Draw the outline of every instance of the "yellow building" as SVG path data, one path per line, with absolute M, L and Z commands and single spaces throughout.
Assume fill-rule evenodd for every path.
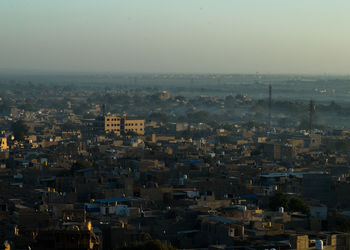
M 137 119 L 130 120 L 126 119 L 126 116 L 105 116 L 105 122 L 104 126 L 105 132 L 110 133 L 108 132 L 113 132 L 118 135 L 123 134 L 125 134 L 129 132 L 133 132 L 139 135 L 143 135 L 144 133 L 144 120 L 135 120 Z
M 1 139 L 0 137 L 0 144 L 1 142 L 0 146 L 0 150 L 3 151 L 8 149 L 7 140 L 7 138 L 6 137 L 2 137 Z
M 121 123 L 122 117 L 118 116 L 105 116 L 105 122 L 104 124 L 105 132 L 113 132 L 118 135 L 120 135 L 122 131 L 121 130 Z
M 127 133 L 131 131 L 132 132 L 134 132 L 140 135 L 143 135 L 144 133 L 144 120 L 125 120 L 124 128 L 124 132 Z

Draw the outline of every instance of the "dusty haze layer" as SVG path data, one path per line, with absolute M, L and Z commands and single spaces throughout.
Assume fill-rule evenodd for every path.
M 0 69 L 23 70 L 33 69 L 47 71 L 161 72 L 236 73 L 275 73 L 348 74 L 350 51 L 350 34 L 348 30 L 350 18 L 347 12 L 350 6 L 350 2 L 344 0 L 334 1 L 312 0 L 307 1 L 253 0 L 225 0 L 219 1 L 193 0 L 101 1 L 78 0 L 72 1 L 49 1 L 43 0 L 23 1 L 1 0 L 0 5 L 0 29 L 1 33 L 0 54 Z

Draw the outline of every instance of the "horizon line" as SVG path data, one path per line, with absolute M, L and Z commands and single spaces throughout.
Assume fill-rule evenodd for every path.
M 120 75 L 242 75 L 273 76 L 271 75 L 280 76 L 350 76 L 350 72 L 348 73 L 310 73 L 312 72 L 306 73 L 282 73 L 260 72 L 259 71 L 253 72 L 199 72 L 152 72 L 144 71 L 146 72 L 138 71 L 110 71 L 98 70 L 94 71 L 80 70 L 53 70 L 31 69 L 12 69 L 0 68 L 0 74 L 13 74 L 24 75 L 28 74 L 33 75 L 33 74 L 44 75 L 51 75 L 55 74 L 62 75 Z

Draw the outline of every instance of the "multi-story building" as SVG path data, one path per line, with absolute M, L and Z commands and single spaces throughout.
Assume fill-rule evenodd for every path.
M 118 135 L 122 134 L 126 134 L 130 132 L 133 132 L 139 135 L 143 135 L 144 133 L 144 120 L 134 119 L 130 120 L 126 119 L 126 116 L 105 116 L 105 122 L 104 124 L 105 132 L 110 133 L 108 132 L 113 132 Z

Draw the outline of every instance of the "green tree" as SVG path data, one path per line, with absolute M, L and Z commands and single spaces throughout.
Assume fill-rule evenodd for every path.
M 70 121 L 67 121 L 61 125 L 61 129 L 64 131 L 73 131 L 78 129 L 79 127 L 77 125 Z
M 225 107 L 230 108 L 231 108 L 235 107 L 236 103 L 236 102 L 235 98 L 231 95 L 225 97 L 225 101 L 224 103 Z
M 138 136 L 138 133 L 134 131 L 128 131 L 124 134 L 127 136 L 134 136 L 132 137 Z
M 22 119 L 17 121 L 12 123 L 11 125 L 11 129 L 16 140 L 21 141 L 23 141 L 28 132 L 29 128 Z
M 295 197 L 288 198 L 288 197 L 285 193 L 279 192 L 270 197 L 269 202 L 269 206 L 271 210 L 276 210 L 280 207 L 284 207 L 285 210 L 291 212 L 300 212 L 309 216 L 310 214 L 310 210 L 309 208 L 302 199 Z
M 287 211 L 288 209 L 288 199 L 287 195 L 281 192 L 275 194 L 269 198 L 269 206 L 271 210 L 276 210 L 280 207 L 284 207 Z
M 190 129 L 188 129 L 183 131 L 182 131 L 180 135 L 180 137 L 181 137 L 187 140 L 188 139 L 195 137 L 194 136 L 194 131 Z
M 346 152 L 350 150 L 350 142 L 343 140 L 341 141 L 337 141 L 335 144 L 335 150 L 338 151 L 342 152 Z
M 197 111 L 199 112 L 189 113 L 187 115 L 187 119 L 192 122 L 198 123 L 203 122 L 203 123 L 207 123 L 211 121 L 211 118 L 208 112 L 204 111 Z
M 310 214 L 310 210 L 308 206 L 304 203 L 304 201 L 298 198 L 294 197 L 292 197 L 288 202 L 288 211 L 295 212 L 300 212 L 309 216 Z
M 336 230 L 342 232 L 350 232 L 350 219 L 347 218 L 343 216 L 338 216 L 336 219 Z
M 73 164 L 71 170 L 74 171 L 78 170 L 83 169 L 91 168 L 92 166 L 93 165 L 89 162 L 84 160 L 80 160 L 80 159 L 78 160 L 74 163 Z
M 151 114 L 148 117 L 149 120 L 159 121 L 164 122 L 169 121 L 169 117 L 168 115 L 164 113 L 155 112 Z

